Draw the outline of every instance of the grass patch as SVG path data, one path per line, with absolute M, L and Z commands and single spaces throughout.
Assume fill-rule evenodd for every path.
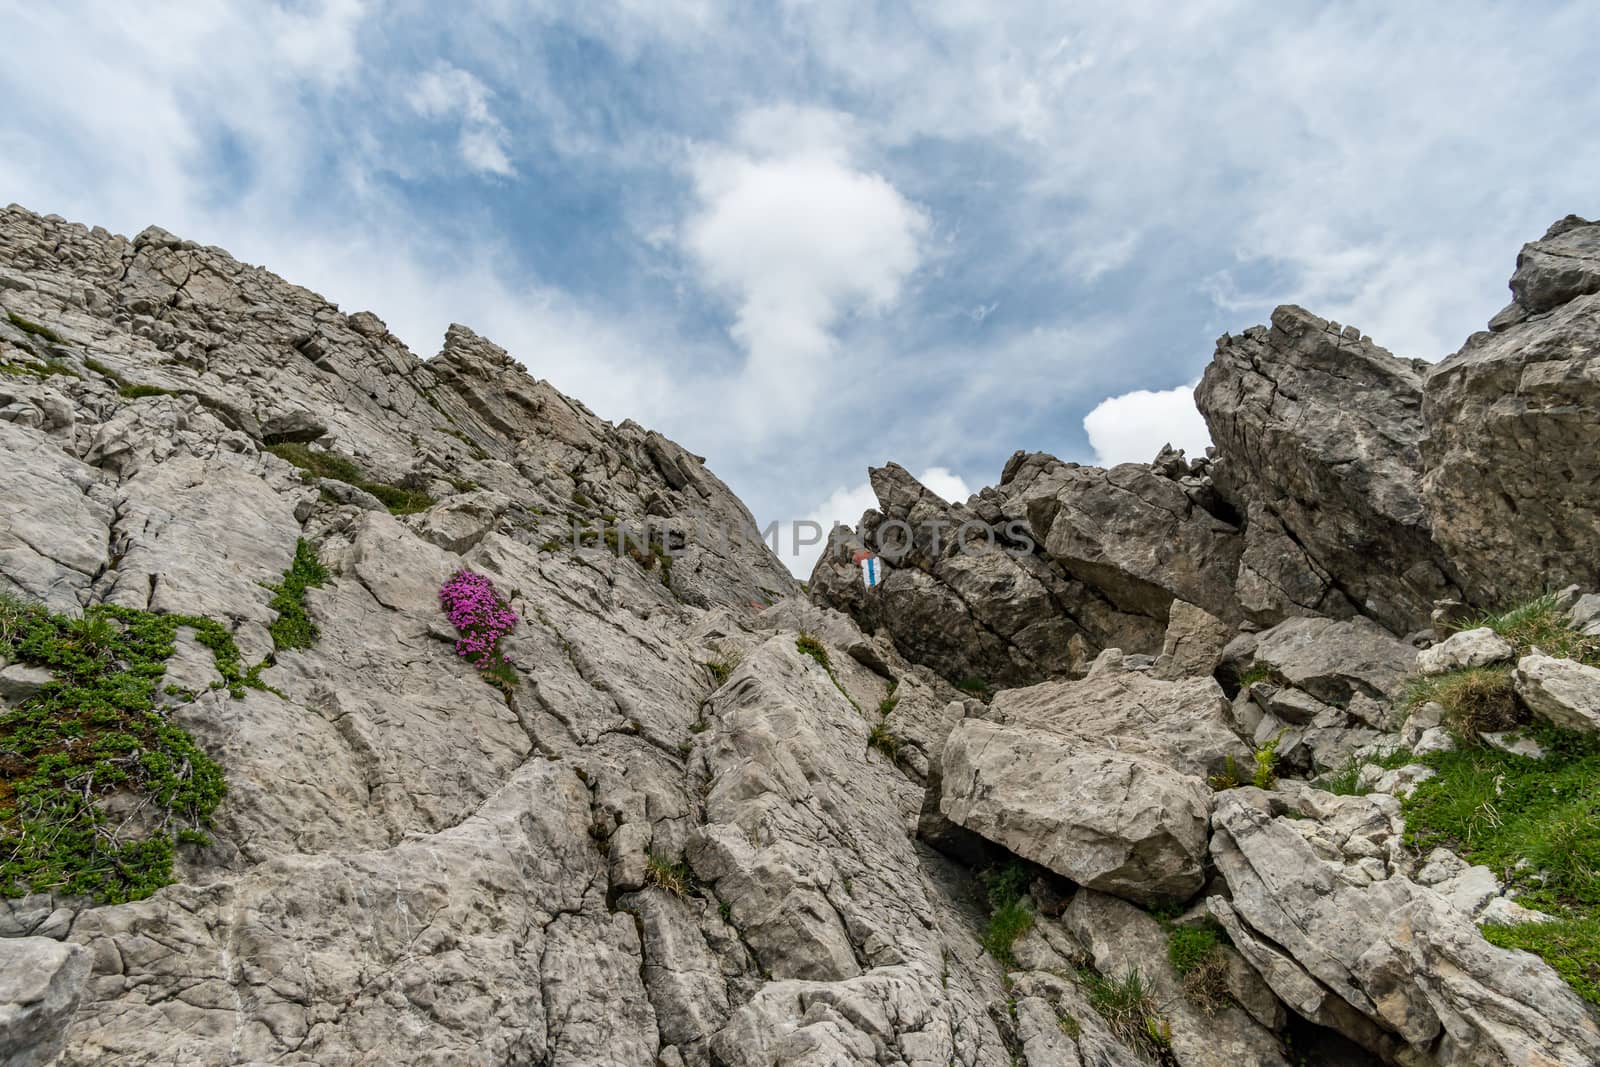
M 172 881 L 172 865 L 178 843 L 206 843 L 204 831 L 227 788 L 220 767 L 157 706 L 159 688 L 179 628 L 188 626 L 211 652 L 222 681 L 213 684 L 241 697 L 246 685 L 260 685 L 244 670 L 230 632 L 220 623 L 205 617 L 157 614 L 107 604 L 88 609 L 80 619 L 53 614 L 43 607 L 0 596 L 0 649 L 10 658 L 49 669 L 54 677 L 39 694 L 0 714 L 0 896 L 55 891 L 113 904 L 143 898 Z M 110 814 L 106 803 L 116 797 L 120 814 Z
M 897 736 L 892 730 L 885 719 L 881 719 L 870 729 L 867 741 L 868 747 L 879 751 L 893 763 L 897 757 L 900 742 Z
M 386 483 L 369 480 L 365 472 L 354 460 L 334 452 L 313 450 L 301 443 L 283 442 L 266 446 L 265 450 L 292 464 L 306 474 L 316 478 L 327 478 L 353 485 L 378 499 L 392 514 L 406 515 L 424 511 L 436 502 L 424 491 L 403 488 Z
M 1239 676 L 1238 683 L 1240 690 L 1246 689 L 1255 684 L 1271 682 L 1276 678 L 1274 670 L 1264 665 L 1255 665 Z
M 687 895 L 694 886 L 693 877 L 686 865 L 682 861 L 674 862 L 652 851 L 647 857 L 646 866 L 646 885 L 663 889 L 681 898 Z
M 1414 679 L 1406 691 L 1403 706 L 1409 712 L 1429 702 L 1436 702 L 1445 709 L 1445 723 L 1457 736 L 1474 743 L 1478 732 L 1509 729 L 1527 719 L 1517 700 L 1511 681 L 1512 667 L 1505 665 L 1468 668 Z
M 1552 657 L 1573 659 L 1600 667 L 1600 637 L 1587 636 L 1569 626 L 1566 612 L 1558 609 L 1556 594 L 1549 593 L 1498 614 L 1487 614 L 1465 621 L 1456 629 L 1463 630 L 1488 627 L 1513 645 L 1518 657 L 1528 654 L 1535 646 Z
M 831 663 L 827 649 L 820 640 L 807 631 L 801 631 L 795 643 L 798 651 L 814 659 L 826 669 L 831 672 Z
M 1555 915 L 1560 922 L 1547 926 L 1485 927 L 1485 936 L 1498 944 L 1514 944 L 1545 957 L 1587 999 L 1600 1006 L 1600 738 L 1536 726 L 1527 731 L 1546 751 L 1543 759 L 1535 760 L 1489 748 L 1470 748 L 1420 758 L 1437 772 L 1403 801 L 1407 846 L 1422 851 L 1444 845 L 1474 864 L 1484 864 L 1518 894 L 1518 903 Z
M 1224 932 L 1210 920 L 1200 924 L 1168 927 L 1168 957 L 1173 969 L 1182 979 L 1185 996 L 1208 1014 L 1229 1003 L 1230 997 L 1227 982 L 1227 964 L 1220 947 L 1227 942 Z
M 7 319 L 14 326 L 26 334 L 32 335 L 52 344 L 66 344 L 59 335 L 49 328 L 35 323 L 11 312 L 7 312 Z
M 978 697 L 986 702 L 993 696 L 993 689 L 987 680 L 979 676 L 967 676 L 956 682 L 955 687 L 959 690 Z
M 311 647 L 320 632 L 306 612 L 304 600 L 308 588 L 323 586 L 329 574 L 308 542 L 302 538 L 297 543 L 294 558 L 281 583 L 267 586 L 275 593 L 269 605 L 279 616 L 269 627 L 276 651 Z
M 1114 1035 L 1150 1060 L 1164 1065 L 1177 1063 L 1172 1056 L 1170 1026 L 1161 1016 L 1149 986 L 1137 969 L 1131 968 L 1119 979 L 1107 977 L 1090 970 L 1080 971 L 1079 977 L 1090 1005 L 1103 1018 Z
M 26 361 L 10 364 L 0 364 L 0 372 L 15 376 L 30 376 L 40 378 L 48 378 L 54 376 L 63 376 L 77 378 L 82 377 L 73 368 L 58 360 L 50 359 L 42 362 Z
M 1020 860 L 1014 860 L 1004 866 L 991 868 L 980 873 L 978 877 L 984 887 L 989 911 L 988 921 L 980 939 L 983 948 L 1006 968 L 1013 968 L 1017 965 L 1013 950 L 1016 941 L 1034 926 L 1035 916 L 1025 900 L 1032 874 L 1028 866 Z

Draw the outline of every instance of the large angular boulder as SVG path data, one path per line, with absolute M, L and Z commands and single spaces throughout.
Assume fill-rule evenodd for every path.
M 1083 680 L 1049 682 L 1003 691 L 995 695 L 987 717 L 998 722 L 1038 729 L 1095 744 L 1122 739 L 1140 746 L 1140 750 L 1182 773 L 1198 777 L 1222 772 L 1231 758 L 1237 765 L 1249 760 L 1250 752 L 1233 730 L 1229 703 L 1219 684 L 1211 676 L 1162 681 L 1148 672 L 1123 669 L 1123 655 L 1117 650 L 1107 650 L 1097 660 Z
M 1346 706 L 1359 694 L 1381 699 L 1396 693 L 1415 665 L 1417 651 L 1365 617 L 1343 620 L 1299 616 L 1259 633 L 1243 635 L 1229 646 L 1226 657 L 1238 673 L 1252 667 L 1327 704 Z
M 1557 658 L 1536 653 L 1520 658 L 1512 675 L 1513 686 L 1519 698 L 1536 716 L 1558 727 L 1594 733 L 1600 731 L 1600 669 L 1568 659 Z
M 1600 583 L 1600 494 L 1600 393 L 1600 224 L 1570 217 L 1554 225 L 1543 239 L 1524 248 L 1512 286 L 1517 302 L 1427 375 L 1423 408 L 1427 434 L 1421 446 L 1427 469 L 1422 488 L 1435 536 L 1461 576 L 1467 599 L 1481 607 L 1498 607 L 1574 581 L 1590 589 Z
M 56 1062 L 64 1043 L 66 1030 L 90 976 L 91 958 L 80 946 L 42 937 L 0 938 L 0 1061 L 11 1067 L 45 1067 Z
M 1276 308 L 1270 325 L 1221 338 L 1194 396 L 1222 458 L 1216 473 L 1217 488 L 1246 518 L 1239 600 L 1260 623 L 1300 614 L 1368 615 L 1401 633 L 1426 623 L 1433 601 L 1455 592 L 1453 576 L 1430 535 L 1430 522 L 1416 484 L 1421 471 L 1422 377 L 1426 363 L 1396 358 L 1351 327 L 1329 322 L 1293 305 Z
M 1398 801 L 1386 796 L 1338 797 L 1309 790 L 1289 798 L 1241 788 L 1218 795 L 1211 853 L 1230 895 L 1209 898 L 1208 904 L 1234 943 L 1286 1003 L 1303 1017 L 1341 1032 L 1386 1060 L 1398 1055 L 1444 1067 L 1510 1067 L 1531 1064 L 1577 1067 L 1600 1060 L 1600 1029 L 1583 1002 L 1548 965 L 1531 954 L 1499 948 L 1484 941 L 1472 918 L 1444 895 L 1405 876 Z
M 1175 771 L 1163 758 L 1142 752 L 1135 741 L 1097 744 L 1037 729 L 968 718 L 958 725 L 945 744 L 940 811 L 951 820 L 1077 883 L 1147 905 L 1185 900 L 1202 886 L 1210 792 L 1203 779 Z

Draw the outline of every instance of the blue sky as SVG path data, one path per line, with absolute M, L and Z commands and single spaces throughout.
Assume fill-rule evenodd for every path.
M 1205 437 L 1187 394 L 1220 334 L 1260 322 L 1281 301 L 1360 327 L 1399 355 L 1442 359 L 1502 305 L 1516 249 L 1566 212 L 1600 216 L 1600 82 L 1592 72 L 1600 8 L 1590 3 L 1133 3 L 1114 5 L 629 0 L 619 3 L 0 3 L 11 46 L 0 74 L 0 199 L 132 234 L 151 222 L 265 265 L 351 309 L 372 308 L 423 357 L 433 354 L 449 321 L 467 323 L 606 417 L 656 426 L 706 457 L 763 521 L 813 516 L 853 522 L 870 502 L 864 468 L 894 458 L 952 497 L 992 482 L 1013 449 L 1041 449 L 1081 462 L 1147 460 L 1164 440 L 1199 448 Z

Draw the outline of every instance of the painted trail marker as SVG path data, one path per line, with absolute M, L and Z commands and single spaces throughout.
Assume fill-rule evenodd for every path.
M 882 582 L 883 570 L 881 561 L 869 551 L 863 550 L 855 553 L 854 560 L 861 568 L 864 585 L 869 589 L 874 588 Z

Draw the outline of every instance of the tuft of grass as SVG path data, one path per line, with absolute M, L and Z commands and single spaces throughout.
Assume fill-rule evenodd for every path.
M 14 326 L 25 333 L 38 337 L 47 342 L 54 344 L 65 344 L 64 340 L 50 328 L 32 322 L 14 313 L 7 311 L 7 320 Z
M 1057 1018 L 1060 1031 L 1069 1038 L 1075 1041 L 1081 1037 L 1082 1027 L 1080 1021 L 1068 1012 L 1058 1010 Z
M 955 687 L 959 690 L 977 696 L 987 702 L 991 698 L 993 690 L 990 684 L 986 679 L 976 675 L 964 677 L 955 683 Z
M 1227 966 L 1220 948 L 1225 942 L 1225 934 L 1214 922 L 1208 921 L 1202 924 L 1170 927 L 1168 931 L 1168 956 L 1173 969 L 1182 979 L 1186 997 L 1207 1013 L 1213 1012 L 1228 1002 L 1230 996 L 1227 985 Z
M 1276 767 L 1278 758 L 1276 749 L 1282 735 L 1274 737 L 1256 749 L 1254 754 L 1251 781 L 1256 788 L 1265 790 L 1272 789 L 1277 783 Z
M 1020 860 L 1014 860 L 1004 866 L 991 868 L 979 873 L 979 881 L 984 886 L 990 913 L 985 929 L 980 937 L 980 942 L 985 950 L 1005 967 L 1010 968 L 1017 966 L 1013 951 L 1014 943 L 1034 925 L 1035 915 L 1025 902 L 1032 874 L 1028 866 Z
M 870 729 L 867 741 L 868 748 L 878 749 L 891 763 L 896 760 L 899 747 L 899 740 L 887 723 L 886 719 L 882 719 Z
M 1321 790 L 1338 795 L 1357 796 L 1369 795 L 1372 791 L 1371 787 L 1362 783 L 1360 776 L 1365 761 L 1352 757 L 1341 770 L 1324 775 L 1312 784 Z
M 717 687 L 723 686 L 742 660 L 742 656 L 736 652 L 731 653 L 722 653 L 716 658 L 705 663 L 705 665 L 711 672 Z
M 1470 743 L 1475 743 L 1478 732 L 1510 729 L 1527 719 L 1516 698 L 1511 679 L 1512 668 L 1506 665 L 1467 668 L 1429 677 L 1418 677 L 1410 683 L 1402 704 L 1408 712 L 1430 702 L 1437 702 L 1446 710 L 1445 723 L 1457 736 Z
M 426 510 L 435 503 L 434 499 L 426 492 L 375 482 L 362 482 L 357 486 L 378 499 L 392 514 L 399 515 L 415 514 Z
M 1600 637 L 1587 636 L 1569 626 L 1565 613 L 1557 608 L 1556 594 L 1549 593 L 1497 614 L 1485 614 L 1462 623 L 1457 629 L 1473 629 L 1487 626 L 1514 646 L 1518 657 L 1528 654 L 1535 646 L 1552 657 L 1573 659 L 1600 667 Z
M 796 642 L 797 651 L 809 656 L 831 672 L 831 664 L 828 652 L 822 642 L 808 631 L 801 631 Z
M 1079 977 L 1090 1005 L 1104 1019 L 1112 1033 L 1126 1044 L 1156 1063 L 1165 1065 L 1176 1063 L 1172 1055 L 1170 1026 L 1160 1014 L 1149 985 L 1136 968 L 1129 968 L 1120 979 L 1101 975 L 1091 970 L 1080 971 Z
M 539 551 L 550 553 L 561 551 L 562 544 L 559 540 L 551 539 L 542 543 L 539 547 Z
M 319 633 L 318 627 L 309 619 L 304 602 L 307 589 L 322 586 L 330 576 L 309 543 L 303 538 L 297 541 L 295 556 L 281 583 L 267 586 L 275 593 L 269 605 L 279 616 L 269 627 L 276 651 L 311 647 Z
M 1240 690 L 1246 689 L 1255 684 L 1275 681 L 1276 675 L 1272 668 L 1258 664 L 1241 674 L 1238 680 Z
M 1556 916 L 1558 923 L 1485 928 L 1485 936 L 1495 943 L 1526 948 L 1545 958 L 1589 1001 L 1600 1006 L 1600 738 L 1541 726 L 1527 730 L 1546 752 L 1538 761 L 1487 747 L 1462 749 L 1420 758 L 1437 773 L 1402 801 L 1407 825 L 1405 844 L 1422 852 L 1442 844 L 1472 863 L 1489 866 L 1517 895 L 1518 903 Z
M 651 852 L 647 857 L 646 866 L 646 884 L 660 888 L 681 898 L 687 895 L 693 886 L 693 877 L 686 865 L 680 861 L 675 862 L 655 852 Z

